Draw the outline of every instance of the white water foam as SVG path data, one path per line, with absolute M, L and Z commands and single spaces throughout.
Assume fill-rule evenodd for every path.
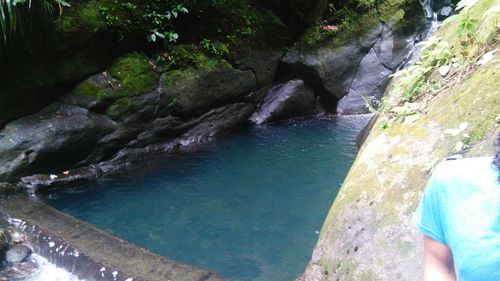
M 45 281 L 49 280 L 54 281 L 86 281 L 81 279 L 65 270 L 57 267 L 53 264 L 49 262 L 44 258 L 36 254 L 31 254 L 31 259 L 38 265 L 38 270 L 33 274 L 27 277 L 24 281 Z

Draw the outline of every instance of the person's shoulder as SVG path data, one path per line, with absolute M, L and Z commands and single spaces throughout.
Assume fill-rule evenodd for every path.
M 446 181 L 450 179 L 457 180 L 463 180 L 486 176 L 495 172 L 493 168 L 492 161 L 493 161 L 492 157 L 472 157 L 468 158 L 448 158 L 437 166 L 432 175 L 432 177 L 441 181 Z

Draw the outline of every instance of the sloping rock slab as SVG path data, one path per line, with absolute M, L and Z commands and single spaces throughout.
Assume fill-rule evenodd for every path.
M 144 249 L 113 236 L 86 223 L 56 210 L 37 199 L 31 199 L 25 196 L 17 196 L 6 200 L 0 200 L 0 214 L 15 218 L 18 225 L 28 236 L 35 252 L 41 255 L 58 266 L 64 268 L 81 278 L 92 280 L 104 280 L 123 281 L 127 280 L 158 281 L 172 280 L 181 281 L 218 281 L 227 280 L 218 273 L 194 268 L 188 265 L 177 263 L 167 258 L 156 255 Z
M 304 81 L 296 79 L 275 86 L 268 91 L 262 103 L 257 111 L 251 116 L 250 120 L 254 123 L 259 124 L 270 121 L 274 121 L 306 115 L 313 114 L 314 110 L 315 95 L 311 89 L 305 85 Z
M 367 55 L 363 57 L 351 86 L 349 93 L 340 100 L 337 107 L 337 112 L 340 114 L 359 114 L 368 112 L 367 104 L 372 104 L 374 100 L 379 100 L 382 96 L 387 85 L 389 76 L 393 72 L 382 65 L 374 49 L 371 49 Z

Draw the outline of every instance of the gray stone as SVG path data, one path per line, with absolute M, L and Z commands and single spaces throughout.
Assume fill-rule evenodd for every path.
M 257 124 L 273 121 L 313 114 L 314 110 L 315 95 L 312 90 L 305 85 L 304 81 L 296 79 L 275 86 L 268 91 L 262 103 L 257 111 L 250 117 L 250 121 Z
M 219 69 L 210 71 L 204 70 L 193 71 L 187 78 L 175 80 L 172 84 L 165 85 L 165 79 L 162 79 L 162 87 L 163 91 L 162 102 L 163 107 L 171 109 L 172 114 L 185 119 L 202 115 L 212 109 L 222 105 L 244 101 L 245 97 L 252 92 L 256 90 L 256 79 L 251 70 L 240 70 L 229 67 Z M 169 73 L 164 74 L 169 76 Z
M 5 261 L 9 263 L 15 263 L 24 261 L 31 253 L 32 251 L 28 246 L 20 244 L 17 244 L 12 247 L 6 252 L 5 257 Z
M 372 47 L 376 42 L 383 30 L 382 25 L 378 25 L 357 41 L 340 47 L 327 45 L 316 49 L 301 49 L 301 46 L 296 44 L 281 61 L 282 71 L 284 76 L 294 78 L 299 78 L 303 80 L 312 87 L 315 93 L 319 94 L 326 109 L 331 112 L 335 112 L 335 106 L 338 100 L 348 93 L 358 65 L 364 56 Z
M 389 26 L 384 26 L 382 34 L 379 39 L 373 47 L 373 51 L 374 50 L 381 64 L 392 71 L 396 71 L 398 67 L 402 65 L 405 61 L 416 39 L 417 35 L 414 33 L 406 34 L 399 32 L 394 31 L 395 27 Z
M 122 129 L 120 125 L 102 115 L 92 113 L 85 109 L 74 106 L 56 103 L 35 114 L 9 123 L 0 134 L 0 180 L 7 180 L 36 173 L 55 173 L 69 169 L 76 163 L 85 159 L 97 149 L 101 141 L 107 136 L 118 130 Z
M 373 104 L 373 102 L 380 99 L 383 94 L 388 82 L 389 76 L 392 72 L 383 66 L 379 60 L 373 48 L 363 59 L 360 64 L 357 71 L 348 94 L 339 101 L 337 108 L 337 112 L 340 114 L 360 114 L 370 112 L 366 104 Z

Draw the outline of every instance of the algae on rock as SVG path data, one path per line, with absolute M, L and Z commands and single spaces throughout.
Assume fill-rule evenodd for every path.
M 496 81 L 500 79 L 498 71 L 500 66 L 499 31 L 491 26 L 491 17 L 498 19 L 499 11 L 495 1 L 489 0 L 478 0 L 474 5 L 466 8 L 458 15 L 447 20 L 435 35 L 439 40 L 449 44 L 451 52 L 450 59 L 436 64 L 434 55 L 423 56 L 421 62 L 415 67 L 424 67 L 428 70 L 411 74 L 422 78 L 422 83 L 412 95 L 412 105 L 402 94 L 410 88 L 415 88 L 414 83 L 408 83 L 407 77 L 395 75 L 386 92 L 387 97 L 372 131 L 360 151 L 326 219 L 311 260 L 304 274 L 299 280 L 422 280 L 422 241 L 413 221 L 413 215 L 428 178 L 434 166 L 448 156 L 458 152 L 470 156 L 486 156 L 494 154 L 493 142 L 499 130 L 500 120 L 500 97 Z M 479 15 L 476 38 L 483 38 L 469 42 L 468 49 L 464 50 L 457 31 L 462 18 Z M 433 75 L 441 65 L 451 65 L 448 75 Z M 478 59 L 489 51 L 493 51 L 493 58 L 483 64 L 477 64 Z M 459 142 L 468 144 L 456 151 Z M 436 48 L 435 44 L 427 49 L 427 54 Z M 395 107 L 406 107 L 406 110 L 394 110 Z M 459 132 L 454 135 L 447 132 Z

